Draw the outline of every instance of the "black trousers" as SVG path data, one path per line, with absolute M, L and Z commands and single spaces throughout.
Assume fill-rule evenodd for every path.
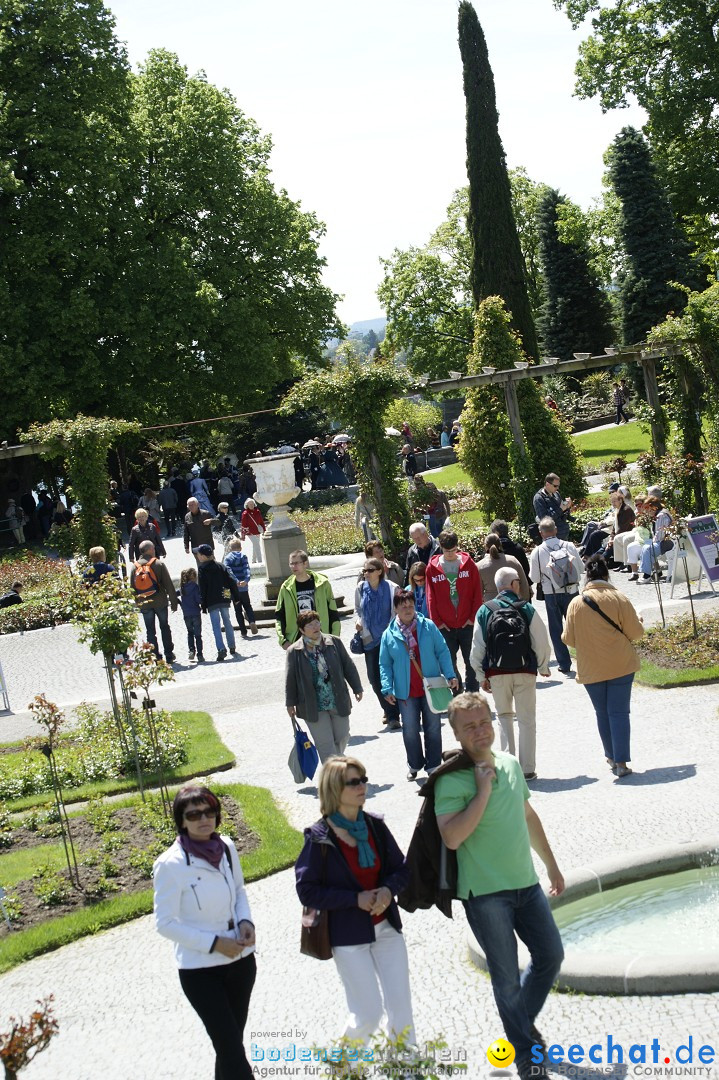
M 400 722 L 399 705 L 390 703 L 382 694 L 381 687 L 381 679 L 379 663 L 380 644 L 364 653 L 368 679 L 382 710 L 387 716 L 390 722 Z
M 469 692 L 475 692 L 480 688 L 477 676 L 470 662 L 470 656 L 473 633 L 473 625 L 457 628 L 439 628 L 449 649 L 454 669 L 458 679 L 458 694 L 465 689 Z M 461 651 L 465 666 L 465 681 L 464 685 L 457 663 L 457 651 Z
M 253 1080 L 253 1073 L 245 1053 L 243 1040 L 250 999 L 256 976 L 256 960 L 253 952 L 247 957 L 214 967 L 178 970 L 183 992 L 202 1021 L 211 1040 L 216 1053 L 215 1080 Z
M 242 633 L 246 633 L 246 628 L 243 613 L 243 609 L 247 616 L 249 624 L 252 625 L 256 622 L 254 611 L 251 604 L 249 596 L 249 590 L 239 590 L 239 599 L 234 601 L 233 604 L 235 614 L 239 628 Z

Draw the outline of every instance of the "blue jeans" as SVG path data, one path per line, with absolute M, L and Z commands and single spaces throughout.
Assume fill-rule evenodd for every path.
M 159 623 L 165 656 L 165 660 L 174 655 L 174 645 L 169 625 L 168 606 L 157 609 L 148 607 L 142 608 L 141 612 L 145 626 L 147 641 L 153 646 L 156 656 L 160 658 L 156 629 L 156 618 Z
M 545 601 L 549 633 L 558 665 L 561 671 L 568 671 L 571 667 L 571 657 L 568 649 L 561 639 L 563 628 L 563 623 L 569 605 L 576 594 L 562 593 L 551 593 L 545 590 Z
M 640 561 L 640 568 L 643 574 L 650 574 L 655 570 L 660 569 L 656 564 L 660 554 L 660 543 L 657 541 L 643 545 Z
M 529 1061 L 533 1040 L 531 1028 L 546 999 L 560 969 L 564 954 L 560 935 L 539 883 L 530 887 L 517 890 L 506 890 L 463 901 L 469 925 L 485 954 L 496 1003 L 507 1039 L 514 1046 L 517 1062 Z M 530 953 L 530 961 L 520 979 L 515 933 L 523 941 Z
M 188 647 L 190 654 L 196 653 L 201 657 L 203 653 L 202 628 L 201 613 L 193 616 L 189 615 L 184 615 L 184 621 L 187 629 Z
M 630 701 L 634 672 L 621 677 L 585 685 L 595 711 L 599 733 L 604 748 L 605 756 L 616 762 L 625 763 L 630 760 Z
M 430 709 L 425 694 L 421 697 L 412 697 L 398 702 L 403 726 L 403 736 L 409 769 L 416 772 L 424 768 L 429 771 L 437 768 L 441 763 L 442 742 L 440 717 Z M 421 716 L 424 735 L 424 753 L 422 746 L 422 738 L 419 728 Z
M 226 635 L 227 647 L 231 650 L 235 650 L 235 637 L 230 614 L 230 609 L 229 604 L 220 606 L 209 608 L 209 613 L 213 632 L 218 652 L 222 652 L 225 648 L 221 628 L 221 621 L 224 626 Z

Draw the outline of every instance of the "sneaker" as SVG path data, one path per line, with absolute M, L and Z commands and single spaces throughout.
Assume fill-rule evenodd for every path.
M 534 1024 L 532 1024 L 530 1028 L 530 1034 L 534 1045 L 539 1045 L 542 1049 L 543 1054 L 546 1059 L 547 1047 L 546 1041 Z
M 254 623 L 250 624 L 250 630 L 253 636 L 258 634 L 258 628 L 256 624 L 257 623 Z
M 537 779 L 537 772 L 531 772 L 527 773 L 523 773 L 525 781 L 532 781 Z
M 388 721 L 387 726 L 387 730 L 391 732 L 402 731 L 402 726 L 400 721 L 395 720 L 393 721 Z
M 165 656 L 165 659 L 168 664 L 171 664 L 175 662 L 176 658 L 174 653 L 170 653 Z
M 629 576 L 627 580 L 630 581 L 636 581 L 640 578 L 637 572 L 632 572 Z
M 237 651 L 235 647 L 229 649 L 229 651 L 231 655 L 235 655 Z
M 247 638 L 248 636 L 248 632 L 245 628 L 244 630 L 240 630 L 240 633 L 243 638 Z
M 571 672 L 571 666 L 570 668 L 564 669 L 559 668 L 558 671 L 565 676 L 570 674 Z
M 223 649 L 218 652 L 217 659 L 217 661 L 223 661 L 225 660 L 227 655 L 227 649 Z
M 188 656 L 189 660 L 194 660 L 196 655 L 194 650 L 190 650 Z
M 204 658 L 203 654 L 199 653 L 197 655 L 197 662 L 200 663 L 204 663 L 205 658 Z
M 407 774 L 407 780 L 412 781 L 416 780 L 419 771 L 410 769 Z
M 622 765 L 616 764 L 614 771 L 617 778 L 622 778 L 628 776 L 632 774 L 632 769 L 626 765 Z

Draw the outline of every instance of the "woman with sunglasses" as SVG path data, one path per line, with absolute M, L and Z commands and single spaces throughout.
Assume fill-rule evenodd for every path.
M 178 790 L 172 808 L 178 835 L 174 843 L 156 861 L 153 868 L 155 921 L 158 932 L 173 941 L 182 990 L 203 1023 L 216 1051 L 215 1080 L 251 1080 L 253 1074 L 243 1046 L 244 1029 L 256 975 L 255 932 L 237 851 L 230 837 L 216 832 L 221 820 L 220 800 L 206 787 L 191 783 Z
M 426 592 L 426 564 L 420 561 L 418 561 L 412 564 L 408 572 L 408 582 L 407 589 L 411 592 L 414 597 L 416 613 L 428 619 L 428 614 Z
M 368 557 L 365 561 L 362 573 L 363 581 L 356 586 L 354 602 L 355 614 L 355 628 L 361 635 L 368 679 L 382 710 L 384 723 L 388 724 L 387 731 L 400 731 L 401 725 L 398 707 L 385 700 L 382 694 L 379 664 L 380 645 L 383 633 L 391 621 L 393 614 L 393 597 L 397 589 L 396 583 L 387 579 L 384 561 L 376 557 Z
M 344 987 L 349 1015 L 342 1037 L 366 1043 L 379 1026 L 384 1011 L 387 1015 L 387 1031 L 392 1038 L 401 1035 L 409 1045 L 415 1042 L 407 953 L 395 896 L 409 881 L 404 856 L 383 820 L 364 811 L 368 780 L 363 764 L 355 758 L 337 756 L 325 761 L 319 782 L 321 819 L 305 830 L 305 844 L 295 865 L 297 893 L 303 905 L 328 912 L 329 934 L 335 963 Z

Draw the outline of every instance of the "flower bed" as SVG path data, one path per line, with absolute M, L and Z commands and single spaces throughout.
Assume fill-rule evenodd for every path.
M 684 671 L 686 668 L 705 669 L 719 666 L 719 614 L 708 614 L 697 617 L 698 636 L 694 637 L 692 620 L 690 616 L 685 616 L 672 622 L 665 628 L 657 627 L 649 629 L 636 647 L 641 657 L 659 667 Z
M 68 597 L 71 575 L 67 564 L 61 560 L 55 560 L 29 552 L 20 558 L 0 560 L 0 593 L 8 592 L 15 580 L 23 582 L 23 602 L 0 610 L 0 634 L 4 634 L 43 628 L 67 622 L 70 616 Z
M 297 524 L 304 530 L 307 541 L 307 549 L 310 556 L 335 555 L 361 550 L 363 543 L 362 533 L 354 524 L 354 505 L 345 502 L 312 511 L 297 511 L 292 515 Z

